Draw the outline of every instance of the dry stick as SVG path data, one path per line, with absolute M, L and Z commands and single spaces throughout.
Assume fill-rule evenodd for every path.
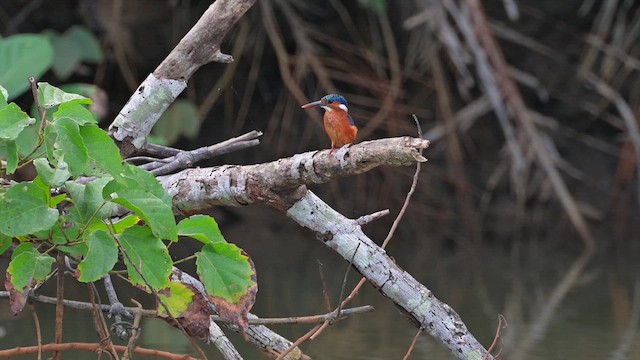
M 403 358 L 403 360 L 408 360 L 416 344 L 420 334 L 424 331 L 424 327 L 420 327 L 417 332 L 413 339 L 411 344 L 407 352 Z
M 595 32 L 594 38 L 605 39 L 610 31 L 610 26 L 615 16 L 616 1 L 602 3 L 603 6 L 601 11 L 598 15 L 596 23 L 593 28 L 591 34 Z M 598 57 L 598 49 L 595 45 L 591 45 L 586 54 L 582 59 L 578 72 L 581 77 L 591 70 Z
M 117 337 L 123 340 L 127 339 L 129 337 L 129 333 L 128 329 L 124 325 L 128 323 L 123 322 L 122 317 L 123 314 L 119 311 L 121 307 L 123 307 L 122 303 L 118 299 L 117 294 L 114 287 L 109 274 L 107 274 L 102 277 L 102 279 L 109 303 L 111 306 L 110 316 L 112 313 L 114 316 L 114 323 L 111 328 L 111 332 L 115 333 Z
M 494 337 L 493 341 L 489 348 L 488 347 L 487 352 L 483 358 L 483 360 L 487 360 L 489 355 L 490 355 L 497 343 L 498 339 L 502 340 L 501 331 L 504 326 L 504 328 L 508 327 L 508 324 L 505 317 L 501 314 L 499 314 L 498 317 L 499 322 L 498 323 L 495 336 Z M 502 347 L 499 352 L 494 357 L 494 359 L 497 359 L 502 351 Z
M 388 90 L 385 94 L 381 107 L 374 117 L 367 121 L 367 125 L 362 128 L 359 132 L 362 137 L 366 138 L 381 125 L 391 112 L 400 94 L 402 82 L 402 71 L 400 67 L 400 60 L 398 51 L 389 19 L 387 13 L 381 12 L 378 16 L 379 21 L 383 38 L 383 43 L 389 57 L 390 80 L 389 78 L 390 85 Z
M 40 324 L 39 319 L 36 312 L 35 307 L 33 304 L 29 304 L 36 329 L 37 340 L 37 344 L 38 360 L 42 360 L 42 337 Z
M 588 73 L 585 78 L 587 82 L 594 86 L 596 91 L 615 105 L 627 128 L 627 135 L 630 139 L 633 145 L 634 154 L 636 159 L 640 159 L 640 130 L 638 127 L 638 120 L 630 106 L 620 94 L 620 93 L 608 85 L 601 79 L 592 73 Z M 638 180 L 640 183 L 640 166 L 636 167 Z M 640 196 L 640 191 L 637 195 Z
M 41 120 L 41 130 L 44 129 L 44 121 L 45 111 L 42 107 L 39 102 L 38 94 L 37 90 L 38 90 L 37 84 L 34 77 L 29 75 L 28 80 L 29 84 L 30 83 L 31 90 L 35 105 Z M 40 130 L 39 133 L 41 133 Z
M 255 0 L 217 0 L 211 4 L 196 23 L 152 73 L 148 75 L 116 117 L 110 126 L 109 134 L 116 142 L 125 158 L 144 145 L 151 130 L 162 114 L 177 97 L 187 86 L 187 82 L 198 69 L 204 65 L 213 62 L 229 63 L 233 60 L 232 56 L 220 52 L 222 42 L 227 32 L 248 9 L 254 4 Z
M 332 305 L 331 307 L 331 302 L 329 298 L 326 281 L 324 276 L 323 265 L 318 259 L 318 268 L 321 282 L 322 286 L 322 291 L 323 297 L 327 311 L 331 311 Z
M 170 319 L 181 331 L 187 338 L 194 349 L 199 352 L 203 359 L 207 359 L 207 357 L 202 349 L 189 334 L 183 326 L 172 316 L 170 311 L 168 307 L 163 300 L 162 300 L 146 278 L 142 273 L 139 267 L 132 260 L 128 253 L 124 249 L 117 236 L 111 234 L 112 237 L 117 244 L 123 254 L 136 271 L 140 276 L 146 285 L 150 290 L 156 300 L 163 307 L 167 314 Z
M 540 166 L 544 171 L 555 193 L 566 212 L 572 224 L 580 236 L 586 251 L 593 252 L 596 247 L 596 243 L 592 235 L 591 231 L 566 184 L 562 178 L 551 156 L 547 151 L 522 97 L 517 87 L 509 75 L 506 61 L 502 52 L 498 45 L 494 36 L 489 27 L 483 7 L 479 0 L 467 0 L 480 40 L 487 51 L 487 54 L 498 73 L 498 80 L 507 103 L 511 105 L 516 117 L 527 135 Z
M 112 48 L 116 62 L 120 68 L 123 77 L 130 91 L 134 91 L 138 85 L 138 81 L 133 67 L 127 57 L 127 44 L 125 41 L 121 41 L 123 34 L 125 34 L 123 16 L 123 10 L 124 0 L 117 0 L 112 3 L 110 11 L 112 20 L 110 24 L 107 28 L 107 38 Z
M 405 200 L 387 235 L 381 246 L 382 249 L 385 249 L 390 240 L 393 236 L 407 208 L 411 198 L 416 189 L 420 171 L 421 169 L 421 162 L 417 161 L 411 187 L 405 198 Z M 358 283 L 347 297 L 343 301 L 341 305 L 345 306 L 356 297 L 359 291 L 366 282 L 366 278 L 362 277 Z M 422 130 L 417 116 L 414 113 L 413 118 L 417 127 L 418 138 L 422 138 Z M 423 149 L 419 149 L 418 151 L 420 155 L 422 155 Z
M 332 317 L 328 317 L 322 325 L 310 338 L 311 340 L 315 340 L 328 326 L 333 324 L 339 315 L 343 306 L 343 297 L 346 286 L 349 271 L 360 246 L 360 242 L 354 251 L 353 255 L 349 261 L 349 263 L 344 275 L 340 293 L 338 300 L 338 308 L 331 313 L 335 315 Z
M 261 31 L 256 34 L 252 34 L 252 38 L 255 43 L 252 55 L 250 55 L 251 63 L 245 83 L 244 93 L 239 104 L 243 104 L 238 111 L 231 133 L 239 133 L 244 127 L 249 111 L 252 107 L 252 99 L 258 83 L 258 77 L 260 73 L 263 54 L 264 54 L 265 34 Z
M 391 212 L 387 209 L 379 211 L 378 211 L 374 213 L 366 215 L 364 215 L 355 220 L 358 225 L 362 226 L 378 219 L 389 214 Z
M 127 345 L 127 349 L 123 355 L 122 360 L 128 360 L 132 358 L 132 355 L 135 350 L 137 341 L 141 332 L 140 325 L 142 314 L 139 310 L 135 315 L 132 328 L 131 329 L 132 333 L 130 337 Z M 136 305 L 137 309 L 141 310 L 143 308 L 141 304 L 134 299 L 130 300 Z
M 286 47 L 280 35 L 273 12 L 273 5 L 268 2 L 259 1 L 263 23 L 266 33 L 272 45 L 278 62 L 278 66 L 282 80 L 285 86 L 296 100 L 301 104 L 305 103 L 308 99 L 294 78 L 289 65 L 290 61 Z
M 393 236 L 399 224 L 399 223 L 407 209 L 411 198 L 416 189 L 420 171 L 421 169 L 421 162 L 417 161 L 411 187 L 405 198 L 404 202 L 398 215 L 394 221 L 387 236 L 383 242 L 381 246 L 382 249 L 385 249 L 390 240 Z M 417 128 L 418 137 L 422 139 L 422 130 L 418 119 L 416 115 L 413 115 L 413 118 L 416 124 Z M 419 149 L 418 151 L 420 155 L 422 155 L 423 149 Z
M 310 330 L 304 335 L 291 344 L 289 348 L 288 348 L 275 359 L 276 360 L 281 360 L 298 346 L 308 339 L 314 334 L 322 327 L 322 324 L 318 324 Z
M 324 322 L 329 316 L 334 316 L 333 312 L 322 314 L 293 317 L 273 318 L 248 318 L 249 325 L 286 325 L 315 323 Z M 85 302 L 70 300 L 64 300 L 64 305 L 77 310 L 90 311 L 96 310 L 104 312 L 108 312 L 112 309 L 110 305 L 96 304 Z M 373 307 L 368 305 L 343 309 L 339 316 L 341 318 L 373 311 Z M 124 310 L 128 311 L 134 314 L 140 313 L 146 317 L 159 317 L 157 310 L 140 309 L 129 307 L 124 307 Z M 56 304 L 56 298 L 37 294 L 28 300 L 48 304 Z M 231 321 L 223 319 L 218 315 L 209 315 L 214 321 L 225 322 Z M 9 298 L 9 292 L 7 291 L 0 291 L 0 298 Z
M 361 244 L 358 244 L 346 270 L 343 279 L 343 283 L 341 289 L 340 295 L 338 301 L 338 308 L 329 314 L 325 320 L 322 324 L 313 328 L 302 337 L 297 340 L 288 348 L 282 353 L 278 357 L 278 359 L 282 358 L 288 354 L 300 344 L 308 339 L 313 340 L 323 332 L 325 328 L 334 323 L 338 319 L 340 318 L 341 310 L 343 305 L 341 300 L 346 286 L 347 276 L 351 267 L 354 258 Z
M 105 345 L 109 347 L 111 354 L 115 359 L 119 359 L 118 355 L 111 340 L 106 322 L 95 300 L 95 287 L 93 283 L 88 283 L 87 286 L 88 287 L 90 300 L 94 316 L 96 329 L 98 333 L 100 340 L 101 349 L 104 349 Z
M 46 352 L 51 351 L 63 351 L 78 350 L 91 352 L 95 353 L 100 351 L 102 347 L 100 343 L 68 343 L 56 344 L 50 343 L 42 346 L 42 351 Z M 153 349 L 149 349 L 137 347 L 134 351 L 137 354 L 150 357 L 170 359 L 173 360 L 198 360 L 186 354 L 182 355 L 172 353 Z M 32 346 L 28 347 L 20 347 L 4 350 L 0 350 L 0 358 L 6 358 L 23 355 L 32 354 L 38 352 L 38 346 Z M 119 352 L 122 352 L 126 351 L 126 347 L 121 345 L 113 345 L 114 349 Z
M 455 188 L 456 197 L 460 205 L 460 209 L 462 217 L 467 229 L 466 234 L 470 235 L 472 241 L 476 246 L 480 240 L 480 227 L 476 210 L 473 204 L 468 178 L 465 171 L 463 154 L 458 134 L 454 130 L 447 132 L 447 142 L 448 142 L 446 154 L 447 162 L 447 172 Z M 454 116 L 450 96 L 450 89 L 446 82 L 443 74 L 444 70 L 440 59 L 438 55 L 432 56 L 430 64 L 432 69 L 432 74 L 435 91 L 437 96 L 438 114 L 442 118 L 444 123 L 450 126 L 454 121 Z
M 58 344 L 62 343 L 63 327 L 64 303 L 63 305 L 64 295 L 64 279 L 65 269 L 64 256 L 62 253 L 58 253 L 57 258 L 57 277 L 56 308 L 55 313 L 56 317 L 55 322 L 55 334 L 54 343 Z M 57 360 L 61 359 L 61 353 L 55 351 L 52 356 L 53 360 Z
M 292 29 L 296 29 L 293 34 L 299 54 L 299 60 L 296 61 L 296 65 L 300 68 L 304 69 L 305 72 L 309 71 L 313 71 L 318 83 L 318 88 L 322 88 L 329 92 L 335 92 L 335 86 L 327 72 L 326 68 L 322 63 L 317 52 L 313 41 L 308 37 L 308 23 L 301 19 L 293 9 L 290 3 L 285 1 L 276 2 L 282 11 L 284 18 Z M 305 69 L 308 64 L 310 70 Z

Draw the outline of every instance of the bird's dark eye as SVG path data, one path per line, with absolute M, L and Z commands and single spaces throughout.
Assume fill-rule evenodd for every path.
M 329 100 L 327 101 L 329 104 L 333 103 L 333 100 Z

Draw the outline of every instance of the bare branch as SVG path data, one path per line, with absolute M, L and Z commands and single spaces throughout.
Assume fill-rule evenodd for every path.
M 253 4 L 256 0 L 218 0 L 213 3 L 194 26 L 156 69 L 138 88 L 110 126 L 110 134 L 117 141 L 124 158 L 145 144 L 146 138 L 161 115 L 176 98 L 186 88 L 188 80 L 199 67 L 214 61 L 226 63 L 234 61 L 230 55 L 222 54 L 220 50 L 222 41 L 227 32 Z
M 198 162 L 231 152 L 259 145 L 258 137 L 263 134 L 255 130 L 240 136 L 235 137 L 216 144 L 188 151 L 181 150 L 163 146 L 146 144 L 142 152 L 154 155 L 167 156 L 161 159 L 156 159 L 144 156 L 130 158 L 126 160 L 132 162 L 145 161 L 151 161 L 138 166 L 150 172 L 157 176 L 166 175 L 174 172 L 191 167 Z
M 315 183 L 323 183 L 335 179 L 362 173 L 380 165 L 403 166 L 426 160 L 418 151 L 429 146 L 429 141 L 410 137 L 401 137 L 364 142 L 348 147 L 344 147 L 330 155 L 328 150 L 307 152 L 273 162 L 246 166 L 224 166 L 213 168 L 188 169 L 176 174 L 160 178 L 161 183 L 173 198 L 174 207 L 178 212 L 192 213 L 209 208 L 214 205 L 242 206 L 257 202 L 270 203 L 279 208 L 287 209 L 286 197 L 295 202 L 295 189 L 301 185 Z

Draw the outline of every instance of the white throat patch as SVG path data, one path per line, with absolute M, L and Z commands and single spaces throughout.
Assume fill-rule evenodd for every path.
M 323 109 L 329 112 L 333 111 L 333 109 L 328 106 L 321 106 Z

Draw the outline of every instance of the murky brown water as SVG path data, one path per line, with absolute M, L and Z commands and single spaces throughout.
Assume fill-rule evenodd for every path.
M 399 264 L 434 291 L 435 295 L 456 309 L 471 331 L 486 347 L 492 342 L 499 313 L 506 317 L 510 327 L 504 330 L 503 359 L 640 359 L 640 274 L 637 263 L 639 248 L 618 252 L 615 258 L 600 253 L 585 262 L 576 251 L 557 252 L 551 249 L 529 245 L 520 246 L 521 251 L 485 248 L 475 251 L 445 251 L 438 254 L 428 252 L 413 239 L 400 239 L 388 249 Z M 246 224 L 229 225 L 222 228 L 229 240 L 235 240 L 252 255 L 259 272 L 259 293 L 253 312 L 259 316 L 274 317 L 316 314 L 325 312 L 318 262 L 322 262 L 331 298 L 335 304 L 347 265 L 309 233 L 287 220 L 270 227 L 250 226 L 260 232 L 249 230 Z M 350 318 L 330 327 L 316 340 L 302 345 L 303 351 L 317 359 L 402 359 L 416 331 L 391 303 L 371 287 L 365 287 L 353 305 L 371 304 L 376 308 L 375 312 Z M 15 318 L 10 313 L 5 300 L 0 302 L 0 349 L 36 345 L 34 322 L 28 308 Z M 161 321 L 146 319 L 139 345 L 180 353 L 192 352 L 190 345 L 179 332 Z M 85 312 L 66 310 L 64 341 L 97 341 L 90 315 Z M 427 335 L 419 337 L 411 359 L 453 359 L 451 355 Z M 37 309 L 45 342 L 52 341 L 54 320 L 53 305 L 37 304 Z M 304 334 L 310 325 L 272 327 L 291 341 Z M 246 359 L 264 358 L 235 334 L 231 338 Z M 85 287 L 68 287 L 69 298 L 86 300 Z M 64 353 L 64 359 L 95 359 L 92 353 Z M 137 291 L 120 295 L 123 302 L 132 297 L 150 299 Z M 201 344 L 213 360 L 220 357 L 213 346 Z M 349 290 L 358 280 L 356 272 L 349 272 Z

